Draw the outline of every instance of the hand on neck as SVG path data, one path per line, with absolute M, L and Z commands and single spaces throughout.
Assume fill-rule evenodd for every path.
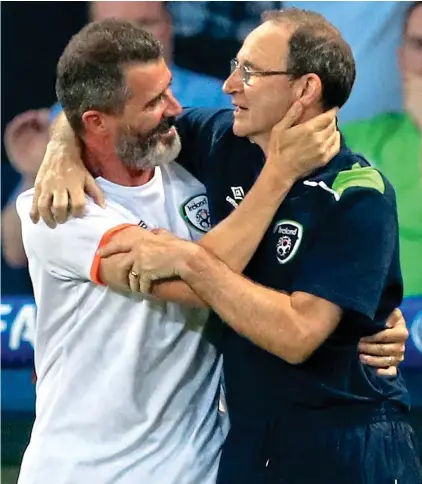
M 267 158 L 270 141 L 271 135 L 271 129 L 270 131 L 258 134 L 249 138 L 250 142 L 257 144 L 261 148 Z M 313 106 L 305 110 L 303 113 L 291 127 L 304 123 L 313 118 L 323 113 L 323 109 L 319 106 Z

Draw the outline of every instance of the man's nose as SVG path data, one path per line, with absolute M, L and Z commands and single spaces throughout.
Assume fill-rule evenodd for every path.
M 166 117 L 174 116 L 178 116 L 182 112 L 182 108 L 180 104 L 175 97 L 170 89 L 169 88 L 167 95 L 167 106 L 165 112 Z
M 243 82 L 240 74 L 239 69 L 235 69 L 229 76 L 225 81 L 223 85 L 223 89 L 224 93 L 228 94 L 232 94 L 232 93 L 241 91 L 243 88 Z

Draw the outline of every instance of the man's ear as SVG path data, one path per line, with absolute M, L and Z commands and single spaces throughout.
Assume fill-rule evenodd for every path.
M 108 125 L 107 121 L 106 116 L 98 111 L 94 110 L 90 110 L 85 112 L 82 116 L 82 122 L 84 126 L 85 131 L 88 133 L 103 134 L 108 130 Z
M 294 92 L 294 96 L 296 101 L 300 101 L 305 109 L 315 105 L 319 102 L 322 96 L 322 86 L 321 79 L 315 74 L 311 73 L 303 76 L 295 81 Z

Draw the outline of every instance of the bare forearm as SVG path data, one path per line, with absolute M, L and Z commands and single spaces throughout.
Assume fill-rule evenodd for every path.
M 182 267 L 180 275 L 199 296 L 230 326 L 237 332 L 246 337 L 260 347 L 293 364 L 303 363 L 335 328 L 340 318 L 341 310 L 330 303 L 323 301 L 322 305 L 323 309 L 314 320 L 314 309 L 313 300 L 318 298 L 301 293 L 295 293 L 290 296 L 259 285 L 230 270 L 225 264 L 202 251 L 200 255 L 189 259 Z
M 71 148 L 79 149 L 79 144 L 77 138 L 66 117 L 63 111 L 62 113 L 61 111 L 51 125 L 49 130 L 51 142 L 63 143 L 63 142 Z
M 249 262 L 256 250 L 277 210 L 295 181 L 287 173 L 284 177 L 280 174 L 280 170 L 275 171 L 271 165 L 266 165 L 254 185 L 241 203 L 226 219 L 221 222 L 200 240 L 198 244 L 213 254 L 221 260 L 232 270 L 237 273 L 241 273 Z M 174 281 L 159 281 L 153 284 L 152 294 L 159 299 L 174 301 L 194 306 L 205 307 L 209 306 L 183 281 L 172 280 Z
M 209 305 L 200 297 L 196 294 L 186 282 L 180 279 L 174 279 L 170 280 L 161 280 L 153 282 L 151 288 L 151 295 L 158 299 L 170 302 L 174 302 L 191 307 L 205 308 L 209 308 Z
M 117 253 L 101 259 L 98 276 L 99 281 L 115 290 L 125 292 L 131 292 L 129 278 L 132 268 L 134 260 L 134 256 L 126 253 Z M 151 295 L 158 299 L 172 302 L 176 302 L 188 306 L 206 308 L 207 304 L 198 297 L 186 283 L 178 278 L 164 279 L 153 282 L 151 286 Z M 132 226 L 116 233 L 112 238 L 115 243 L 130 239 L 134 239 L 141 248 L 145 246 L 147 238 L 155 237 L 138 226 Z
M 293 362 L 298 358 L 296 350 L 302 338 L 300 327 L 297 323 L 297 316 L 291 306 L 290 297 L 254 283 L 240 275 L 235 274 L 222 263 L 202 253 L 200 257 L 191 260 L 181 276 L 198 295 L 229 325 L 237 332 L 246 337 L 262 348 L 288 361 Z
M 61 112 L 53 122 L 50 128 L 50 139 L 47 147 L 47 151 L 53 151 L 57 160 L 66 159 L 68 164 L 70 159 L 75 166 L 83 167 L 84 172 L 86 169 L 83 164 L 81 156 L 82 147 L 80 140 L 75 134 L 63 112 Z M 44 167 L 41 164 L 41 169 Z
M 241 273 L 249 262 L 256 250 L 277 210 L 295 181 L 287 173 L 284 177 L 280 175 L 280 171 L 266 165 L 254 185 L 244 199 L 234 211 L 200 240 L 199 244 L 215 255 L 236 273 Z

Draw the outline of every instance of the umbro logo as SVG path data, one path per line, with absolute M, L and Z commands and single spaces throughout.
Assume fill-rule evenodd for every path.
M 243 187 L 239 186 L 237 187 L 231 187 L 232 192 L 235 200 L 243 200 L 244 196 L 244 192 Z
M 243 187 L 239 186 L 235 187 L 231 187 L 233 197 L 229 196 L 226 197 L 226 201 L 230 203 L 234 208 L 237 208 L 238 204 L 237 199 L 239 202 L 242 201 L 245 195 L 244 192 Z

